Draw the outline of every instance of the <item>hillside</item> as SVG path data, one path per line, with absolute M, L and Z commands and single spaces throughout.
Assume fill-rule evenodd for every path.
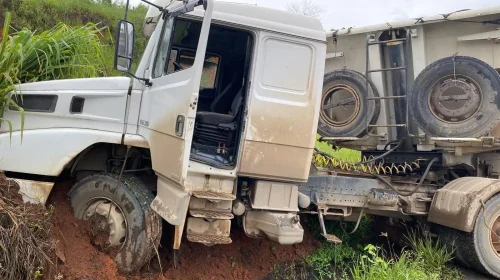
M 61 21 L 72 26 L 80 26 L 90 22 L 97 23 L 102 27 L 102 36 L 103 50 L 105 54 L 107 70 L 107 75 L 116 74 L 113 68 L 114 39 L 116 27 L 119 20 L 123 19 L 125 11 L 125 5 L 121 3 L 110 3 L 110 0 L 0 0 L 0 10 L 5 11 L 9 11 L 13 14 L 11 26 L 11 30 L 19 30 L 23 28 L 41 31 L 48 30 L 52 28 Z M 147 9 L 143 4 L 129 10 L 128 20 L 136 26 L 135 57 L 135 62 L 138 62 L 147 43 L 147 39 L 143 37 L 140 31 Z M 4 21 L 4 12 L 0 12 L 0 30 Z

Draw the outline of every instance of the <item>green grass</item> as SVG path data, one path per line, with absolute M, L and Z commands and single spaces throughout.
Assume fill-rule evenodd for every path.
M 353 163 L 361 161 L 361 152 L 359 151 L 349 149 L 345 148 L 341 148 L 335 149 L 332 145 L 327 142 L 322 141 L 324 142 L 319 141 L 319 135 L 317 135 L 316 148 L 317 148 L 321 151 L 330 155 L 336 158 L 347 161 Z
M 13 100 L 21 101 L 23 96 L 18 96 L 16 91 L 14 97 L 10 94 L 14 89 L 16 84 L 30 82 L 58 79 L 92 77 L 102 74 L 105 70 L 102 49 L 100 41 L 101 30 L 94 24 L 90 23 L 80 27 L 73 28 L 61 22 L 49 30 L 39 33 L 26 29 L 9 34 L 9 28 L 11 20 L 11 13 L 6 13 L 5 21 L 0 44 L 0 117 L 4 116 L 3 111 L 6 106 L 13 106 L 20 110 L 22 118 L 24 118 L 23 110 Z M 7 122 L 12 131 L 11 123 L 7 120 L 0 119 Z
M 459 280 L 464 277 L 457 269 L 450 267 L 449 263 L 452 259 L 452 249 L 438 240 L 433 240 L 427 235 L 417 235 L 413 233 L 408 235 L 408 246 L 402 249 L 399 254 L 395 254 L 393 249 L 387 252 L 379 246 L 371 244 L 371 238 L 374 234 L 374 220 L 364 216 L 357 231 L 353 234 L 346 234 L 340 227 L 339 222 L 331 221 L 326 221 L 327 232 L 338 236 L 344 242 L 339 245 L 332 244 L 325 242 L 320 234 L 319 223 L 309 217 L 305 221 L 305 225 L 311 230 L 314 236 L 322 241 L 322 246 L 304 259 L 305 263 L 314 276 L 310 279 L 324 279 L 383 280 L 402 279 L 409 280 L 432 279 L 441 280 Z M 346 231 L 352 230 L 353 223 L 348 223 Z
M 410 247 L 404 248 L 398 256 L 392 255 L 388 255 L 379 248 L 370 244 L 365 247 L 364 254 L 360 255 L 354 265 L 350 270 L 350 279 L 357 280 L 378 280 L 382 279 L 409 280 L 417 279 L 440 280 L 455 280 L 462 279 L 463 275 L 455 268 L 451 268 L 448 264 L 452 259 L 453 250 L 441 242 L 432 240 L 429 236 L 423 236 L 417 237 L 412 233 L 409 239 L 410 243 Z
M 114 4 L 107 0 L 0 0 L 0 6 L 3 10 L 0 14 L 0 26 L 3 31 L 0 35 L 0 117 L 3 115 L 3 110 L 7 104 L 15 106 L 10 96 L 15 84 L 54 79 L 74 78 L 122 75 L 113 68 L 114 52 L 114 37 L 118 22 L 124 16 L 125 8 L 123 3 Z M 148 8 L 142 4 L 128 11 L 128 20 L 136 26 L 136 38 L 135 42 L 134 67 L 138 63 L 146 46 L 147 40 L 140 31 Z M 12 14 L 11 20 L 4 16 L 8 14 Z M 0 122 L 7 121 L 0 119 Z
M 103 43 L 101 47 L 105 61 L 105 71 L 99 75 L 104 76 L 121 75 L 113 69 L 114 51 L 114 38 L 119 20 L 123 19 L 125 11 L 125 6 L 121 3 L 110 4 L 109 1 L 97 0 L 0 0 L 0 7 L 13 13 L 12 30 L 19 30 L 25 28 L 39 32 L 50 29 L 62 22 L 70 26 L 76 27 L 85 25 L 88 23 L 96 23 L 101 28 L 105 29 L 100 36 Z M 144 19 L 147 12 L 147 7 L 143 5 L 139 5 L 129 11 L 128 20 L 134 24 L 136 29 L 136 33 L 134 60 L 136 66 L 142 55 L 147 43 L 147 39 L 142 34 L 141 30 Z M 3 14 L 0 14 L 0 19 L 3 23 Z

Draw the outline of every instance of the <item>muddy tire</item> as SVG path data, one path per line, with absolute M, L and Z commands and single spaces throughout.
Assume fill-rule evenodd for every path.
M 452 229 L 447 229 L 444 235 L 448 241 L 453 240 L 455 245 L 455 259 L 464 266 L 473 268 L 483 273 L 491 275 L 500 279 L 500 239 L 496 235 L 500 236 L 500 195 L 496 195 L 485 203 L 485 208 L 481 209 L 475 223 L 474 230 L 470 233 L 464 232 Z M 492 246 L 495 244 L 496 249 Z
M 136 178 L 132 176 L 122 176 L 121 183 L 118 179 L 118 176 L 107 174 L 100 174 L 87 177 L 76 183 L 69 193 L 74 214 L 78 219 L 87 219 L 91 212 L 96 208 L 96 201 L 102 200 L 112 202 L 121 212 L 125 223 L 121 222 L 126 237 L 121 239 L 119 250 L 114 260 L 117 264 L 120 272 L 128 273 L 139 270 L 143 266 L 148 263 L 155 253 L 160 242 L 162 230 L 161 218 L 149 207 L 154 197 L 151 191 Z
M 458 56 L 444 58 L 431 64 L 420 73 L 416 79 L 408 100 L 409 104 L 410 114 L 419 127 L 427 134 L 431 136 L 448 137 L 479 137 L 488 134 L 500 121 L 500 76 L 493 68 L 483 61 L 471 57 Z
M 367 97 L 378 97 L 379 95 L 374 85 L 370 81 L 368 93 L 366 90 L 366 80 L 365 76 L 358 72 L 346 69 L 334 71 L 326 74 L 324 78 L 323 90 L 318 128 L 318 132 L 321 136 L 328 137 L 359 137 L 365 135 L 367 122 L 372 123 L 376 122 L 379 116 L 380 110 L 380 100 L 368 101 Z M 334 106 L 329 108 L 326 106 Z

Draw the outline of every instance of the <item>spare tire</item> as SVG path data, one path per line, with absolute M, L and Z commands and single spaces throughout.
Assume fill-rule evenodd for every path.
M 443 137 L 479 137 L 485 135 L 500 122 L 500 77 L 496 70 L 483 61 L 471 57 L 455 56 L 441 59 L 431 64 L 420 73 L 414 83 L 413 88 L 408 99 L 410 113 L 415 122 L 427 135 Z
M 380 100 L 368 100 L 367 97 L 379 97 L 378 92 L 373 84 L 369 81 L 369 89 L 367 93 L 366 88 L 366 79 L 364 75 L 356 71 L 344 69 L 346 70 L 339 70 L 328 73 L 324 76 L 323 90 L 318 128 L 318 133 L 324 137 L 358 137 L 364 135 L 366 132 L 367 121 L 371 124 L 377 121 L 380 111 Z

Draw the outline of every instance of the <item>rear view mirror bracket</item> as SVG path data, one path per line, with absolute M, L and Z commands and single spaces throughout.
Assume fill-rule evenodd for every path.
M 146 86 L 151 86 L 152 84 L 149 79 L 141 78 L 136 76 L 130 72 L 132 66 L 132 62 L 134 53 L 134 40 L 135 42 L 134 33 L 134 25 L 128 21 L 122 20 L 119 23 L 116 37 L 115 56 L 114 66 L 116 70 L 129 75 L 136 79 L 144 82 Z

